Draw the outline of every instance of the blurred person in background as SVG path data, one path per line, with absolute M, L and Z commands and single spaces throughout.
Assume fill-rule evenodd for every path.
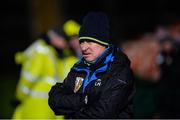
M 60 63 L 59 61 L 59 70 L 60 70 L 59 74 L 61 77 L 63 81 L 69 72 L 71 68 L 74 64 L 74 63 L 78 61 L 82 56 L 79 44 L 78 34 L 80 27 L 80 25 L 74 20 L 67 20 L 63 25 L 63 31 L 66 36 L 67 40 L 68 50 L 66 50 L 66 56 L 62 58 Z
M 81 50 L 79 44 L 79 39 L 78 35 L 80 27 L 79 23 L 76 21 L 71 19 L 67 21 L 66 21 L 63 26 L 63 29 L 67 36 L 69 37 L 68 42 L 70 47 L 73 52 L 73 54 L 79 58 L 83 57 L 82 56 Z
M 80 27 L 80 25 L 74 20 L 68 20 L 63 24 L 62 28 L 63 32 L 66 36 L 66 38 L 67 42 L 66 40 L 67 45 L 66 49 L 62 50 L 64 51 L 64 56 L 62 56 L 58 63 L 59 72 L 58 72 L 61 77 L 61 81 L 62 79 L 63 81 L 69 72 L 71 68 L 74 64 L 75 63 L 78 61 L 81 56 L 81 53 L 79 43 L 78 34 Z
M 157 58 L 158 59 L 158 63 L 160 67 L 161 71 L 161 74 L 159 83 L 158 87 L 157 106 L 157 115 L 154 117 L 161 118 L 180 118 L 180 86 L 179 88 L 180 80 L 180 20 L 178 19 L 174 19 L 170 24 L 166 25 L 166 29 L 167 33 L 163 36 L 159 37 L 160 38 L 159 41 L 161 46 L 161 50 Z
M 49 104 L 52 110 L 58 115 L 65 115 L 65 118 L 114 118 L 132 118 L 133 116 L 132 110 L 134 91 L 135 93 L 133 74 L 130 67 L 130 62 L 126 55 L 118 48 L 114 46 L 109 44 L 109 25 L 107 16 L 103 13 L 99 12 L 91 12 L 87 14 L 83 20 L 83 23 L 80 29 L 79 36 L 79 41 L 83 56 L 72 68 L 68 75 L 62 84 L 58 83 L 52 87 L 49 93 Z
M 15 98 L 13 102 L 12 102 L 16 107 L 13 116 L 14 119 L 37 118 L 46 119 L 51 118 L 55 118 L 53 111 L 49 108 L 48 103 L 48 93 L 51 87 L 57 82 L 61 82 L 63 81 L 64 73 L 65 66 L 63 66 L 63 58 L 65 58 L 69 53 L 67 47 L 66 36 L 61 29 L 50 29 L 47 33 L 42 35 L 24 51 L 16 53 L 15 58 L 16 63 L 22 65 L 21 73 L 20 75 L 20 79 L 17 86 L 15 94 Z M 64 116 L 60 116 L 61 119 Z
M 128 56 L 132 62 L 131 66 L 136 76 L 141 78 L 145 80 L 147 80 L 151 82 L 156 82 L 159 80 L 160 72 L 158 64 L 156 62 L 156 57 L 157 57 L 160 50 L 160 47 L 157 39 L 154 35 L 150 33 L 146 33 L 146 34 L 134 40 L 129 41 L 124 43 L 122 46 L 124 50 L 124 51 Z
M 155 113 L 156 106 L 155 104 L 156 92 L 156 88 L 160 75 L 160 70 L 158 65 L 156 62 L 156 60 L 160 50 L 160 46 L 158 42 L 158 39 L 152 34 L 154 33 L 147 33 L 143 34 L 137 38 L 132 40 L 127 41 L 122 44 L 122 47 L 124 51 L 127 55 L 131 61 L 131 66 L 133 70 L 135 76 L 136 86 L 136 91 L 137 89 L 134 99 L 134 112 L 135 118 L 152 118 Z

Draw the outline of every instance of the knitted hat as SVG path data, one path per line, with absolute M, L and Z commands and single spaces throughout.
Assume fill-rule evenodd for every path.
M 87 40 L 93 41 L 106 46 L 109 45 L 109 22 L 107 17 L 104 13 L 100 12 L 91 12 L 89 13 L 84 17 L 82 26 L 81 27 L 79 33 L 79 39 L 80 41 Z

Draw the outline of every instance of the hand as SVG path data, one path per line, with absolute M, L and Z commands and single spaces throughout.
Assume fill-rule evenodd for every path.
M 72 91 L 71 88 L 67 86 L 64 86 L 63 83 L 57 83 L 53 86 L 52 87 L 49 93 L 49 96 L 59 93 L 66 94 L 72 94 L 73 93 L 73 89 Z
M 21 101 L 15 97 L 10 101 L 10 104 L 13 105 L 11 106 L 15 108 L 22 103 L 21 102 Z

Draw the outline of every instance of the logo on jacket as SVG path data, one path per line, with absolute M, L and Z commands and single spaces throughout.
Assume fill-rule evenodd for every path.
M 101 79 L 99 79 L 95 82 L 95 86 L 101 86 Z
M 75 93 L 79 90 L 83 82 L 84 78 L 80 77 L 76 77 L 75 83 L 74 92 Z

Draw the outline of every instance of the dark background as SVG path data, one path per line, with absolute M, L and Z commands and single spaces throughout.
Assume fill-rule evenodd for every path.
M 58 4 L 58 12 L 62 13 L 60 17 L 60 25 L 69 18 L 77 20 L 80 23 L 82 23 L 82 19 L 85 14 L 89 11 L 102 11 L 106 12 L 110 20 L 111 30 L 111 37 L 115 43 L 136 37 L 141 34 L 152 31 L 157 24 L 166 24 L 171 20 L 166 17 L 171 16 L 178 18 L 180 16 L 179 9 L 179 4 L 176 2 L 168 0 L 158 0 L 154 1 L 150 0 L 139 1 L 127 0 L 53 0 Z M 14 54 L 18 51 L 24 50 L 34 40 L 37 35 L 33 34 L 35 30 L 32 26 L 34 18 L 32 14 L 33 8 L 33 0 L 2 0 L 0 4 L 0 16 L 1 14 L 0 23 L 0 34 L 1 32 L 0 40 L 1 44 L 0 49 L 0 118 L 10 118 L 14 109 L 10 105 L 10 101 L 12 98 L 14 93 L 15 87 L 19 77 L 20 67 L 15 64 L 14 59 Z M 42 0 L 41 5 L 46 5 Z M 49 0 L 44 0 L 45 3 Z M 39 33 L 44 31 L 38 31 Z

